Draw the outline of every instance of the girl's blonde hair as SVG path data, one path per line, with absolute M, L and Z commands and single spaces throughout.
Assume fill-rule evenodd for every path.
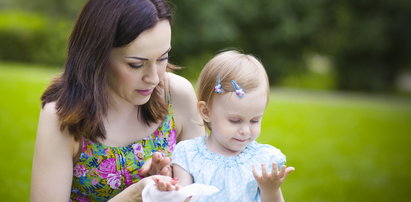
M 228 50 L 218 54 L 214 57 L 205 65 L 200 74 L 197 84 L 198 101 L 205 101 L 208 107 L 212 107 L 212 102 L 215 95 L 217 94 L 214 90 L 214 88 L 217 84 L 217 79 L 219 77 L 224 93 L 235 91 L 230 81 L 233 80 L 244 90 L 246 97 L 248 92 L 262 85 L 266 85 L 267 97 L 267 102 L 268 104 L 269 92 L 269 83 L 267 74 L 263 66 L 259 60 L 252 55 L 244 54 L 234 50 Z M 204 122 L 207 128 L 211 129 L 208 123 Z

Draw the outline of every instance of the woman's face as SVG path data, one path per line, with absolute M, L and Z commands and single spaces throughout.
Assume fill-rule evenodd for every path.
M 117 48 L 113 48 L 110 55 L 109 62 L 106 74 L 108 83 L 109 91 L 112 100 L 118 103 L 122 103 L 122 100 L 134 105 L 142 105 L 148 102 L 155 88 L 163 78 L 165 73 L 168 60 L 168 53 L 171 47 L 171 28 L 168 20 L 161 20 L 153 27 L 143 32 L 134 40 L 125 46 Z

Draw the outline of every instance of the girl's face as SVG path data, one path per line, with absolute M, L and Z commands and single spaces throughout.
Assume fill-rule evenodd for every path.
M 120 103 L 127 102 L 134 105 L 143 105 L 149 100 L 154 89 L 159 83 L 163 79 L 168 61 L 168 53 L 171 47 L 171 28 L 168 20 L 161 20 L 152 28 L 144 31 L 133 41 L 126 46 L 112 49 L 106 74 L 109 88 L 109 93 L 113 102 Z
M 260 135 L 262 117 L 266 108 L 267 96 L 267 91 L 263 84 L 259 87 L 245 94 L 243 98 L 239 98 L 234 92 L 226 93 L 222 95 L 215 95 L 212 103 L 212 107 L 208 109 L 208 116 L 205 121 L 210 122 L 211 128 L 211 134 L 208 140 L 207 144 L 210 150 L 227 156 L 236 155 L 242 152 L 248 144 L 255 140 Z

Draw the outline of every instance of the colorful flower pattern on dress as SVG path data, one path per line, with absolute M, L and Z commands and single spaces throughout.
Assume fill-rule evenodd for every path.
M 156 131 L 152 134 L 144 138 L 129 145 L 121 147 L 112 147 L 85 139 L 82 140 L 82 150 L 78 161 L 73 168 L 73 180 L 71 194 L 71 201 L 106 201 L 113 197 L 130 185 L 137 182 L 144 177 L 139 175 L 139 170 L 147 159 L 152 157 L 153 152 L 160 152 L 164 156 L 170 157 L 174 149 L 176 142 L 176 133 L 175 126 L 171 104 L 168 105 L 169 113 Z

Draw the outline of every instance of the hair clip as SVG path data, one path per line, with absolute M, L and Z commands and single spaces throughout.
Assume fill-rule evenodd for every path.
M 217 85 L 215 85 L 214 90 L 216 93 L 220 94 L 224 92 L 224 91 L 220 82 L 220 79 L 217 75 L 216 81 L 217 79 Z
M 231 80 L 231 82 L 235 91 L 235 93 L 236 93 L 238 97 L 242 98 L 245 94 L 244 90 L 233 80 Z

